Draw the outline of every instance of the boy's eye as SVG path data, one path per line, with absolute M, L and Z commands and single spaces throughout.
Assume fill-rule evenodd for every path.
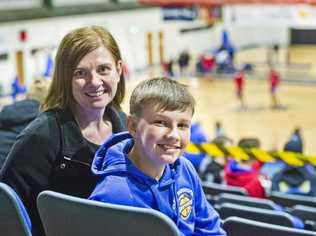
M 158 120 L 154 121 L 154 124 L 158 126 L 167 126 L 167 123 L 165 121 L 161 120 Z
M 179 128 L 184 129 L 189 129 L 190 128 L 190 124 L 186 123 L 179 123 L 178 126 Z

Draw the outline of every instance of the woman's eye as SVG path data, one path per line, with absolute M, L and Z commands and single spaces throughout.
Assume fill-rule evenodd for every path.
M 79 78 L 83 77 L 87 74 L 82 70 L 75 70 L 75 72 L 73 74 L 74 77 Z
M 106 65 L 101 65 L 100 67 L 99 65 L 98 71 L 99 73 L 104 74 L 109 72 L 110 70 L 111 72 L 111 67 Z

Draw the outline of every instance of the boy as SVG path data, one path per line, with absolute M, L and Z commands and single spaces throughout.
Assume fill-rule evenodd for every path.
M 103 144 L 96 154 L 92 166 L 92 171 L 100 177 L 99 182 L 91 195 L 90 199 L 111 203 L 147 208 L 153 208 L 167 215 L 174 221 L 181 232 L 185 235 L 227 235 L 220 227 L 220 218 L 213 208 L 208 203 L 203 192 L 199 178 L 191 163 L 181 156 L 189 141 L 191 121 L 194 111 L 195 101 L 184 85 L 166 78 L 155 78 L 140 83 L 133 91 L 130 101 L 130 111 L 131 115 L 127 117 L 127 125 L 129 133 L 125 132 L 113 136 Z

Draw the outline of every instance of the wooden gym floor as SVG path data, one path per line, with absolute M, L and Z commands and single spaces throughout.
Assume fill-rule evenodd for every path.
M 179 78 L 178 80 L 188 85 L 197 102 L 197 108 L 193 119 L 200 122 L 211 140 L 214 136 L 214 125 L 217 120 L 222 122 L 226 135 L 232 138 L 236 144 L 241 137 L 256 137 L 260 139 L 262 148 L 266 150 L 276 149 L 281 150 L 284 144 L 291 134 L 294 128 L 298 126 L 301 127 L 304 144 L 304 153 L 309 154 L 316 155 L 316 84 L 310 83 L 295 83 L 281 82 L 277 95 L 284 109 L 270 109 L 270 102 L 269 89 L 265 79 L 266 74 L 264 69 L 258 67 L 256 76 L 247 76 L 245 88 L 245 102 L 248 108 L 244 110 L 241 110 L 235 96 L 234 84 L 231 79 L 201 78 Z M 316 81 L 313 68 L 316 61 L 316 47 L 291 48 L 291 61 L 295 66 L 288 65 L 283 61 L 282 57 L 285 53 L 281 52 L 279 65 L 280 71 L 285 76 L 294 75 L 295 79 L 301 80 L 308 77 L 309 81 L 314 80 Z M 237 54 L 237 60 L 241 63 L 250 60 L 262 65 L 266 51 L 261 49 L 250 50 Z M 134 76 L 127 82 L 127 94 L 123 108 L 128 113 L 128 100 L 130 92 L 139 81 L 145 78 L 161 75 L 161 72 L 153 72 Z

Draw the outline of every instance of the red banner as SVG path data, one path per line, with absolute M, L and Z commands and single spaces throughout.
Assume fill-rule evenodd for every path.
M 139 0 L 140 3 L 149 5 L 162 6 L 193 6 L 197 5 L 202 6 L 219 6 L 223 5 L 240 4 L 305 4 L 316 5 L 316 0 Z

